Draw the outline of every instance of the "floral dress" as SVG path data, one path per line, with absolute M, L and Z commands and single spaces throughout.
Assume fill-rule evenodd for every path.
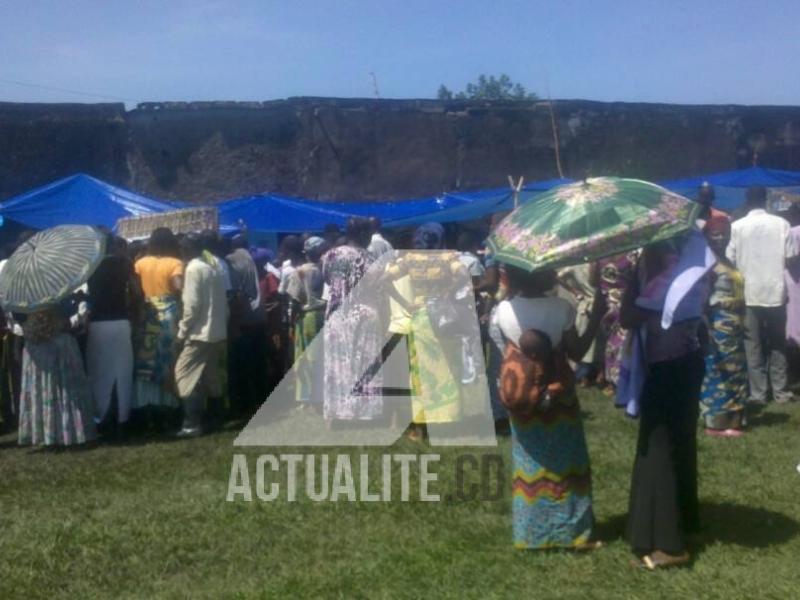
M 77 341 L 68 331 L 68 321 L 58 309 L 48 309 L 30 315 L 23 325 L 25 344 L 22 357 L 22 372 L 18 439 L 20 445 L 69 445 L 85 443 L 95 438 L 91 389 L 85 373 Z
M 622 351 L 625 343 L 626 332 L 620 325 L 620 308 L 627 284 L 633 276 L 636 262 L 636 253 L 627 253 L 600 260 L 598 264 L 600 275 L 600 289 L 607 303 L 607 311 L 601 322 L 601 331 L 605 341 L 604 371 L 607 382 L 617 386 L 619 378 Z
M 323 413 L 326 420 L 370 420 L 380 417 L 384 411 L 381 393 L 382 383 L 380 372 L 376 373 L 369 381 L 361 381 L 364 375 L 372 364 L 381 354 L 383 338 L 378 311 L 370 302 L 369 294 L 360 289 L 353 293 L 357 285 L 367 272 L 374 259 L 366 249 L 340 245 L 324 254 L 322 268 L 324 281 L 329 285 L 329 296 L 326 312 L 326 325 L 323 331 L 324 359 Z

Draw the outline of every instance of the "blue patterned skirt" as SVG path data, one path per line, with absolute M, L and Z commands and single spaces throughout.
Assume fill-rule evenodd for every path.
M 744 335 L 741 317 L 738 313 L 718 307 L 712 307 L 710 334 L 712 342 L 710 352 L 705 358 L 705 374 L 701 394 L 701 413 L 707 428 L 716 429 L 740 428 L 743 423 L 744 409 L 748 394 L 748 383 L 746 359 L 743 344 Z
M 586 543 L 591 536 L 593 524 L 590 463 L 577 398 L 559 402 L 546 412 L 535 414 L 527 421 L 511 417 L 513 466 L 512 487 L 513 539 L 515 547 L 527 549 L 570 548 Z

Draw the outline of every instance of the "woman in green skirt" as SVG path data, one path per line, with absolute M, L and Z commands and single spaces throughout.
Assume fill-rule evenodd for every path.
M 292 308 L 294 339 L 294 361 L 297 374 L 296 400 L 306 405 L 321 405 L 320 388 L 314 381 L 315 373 L 322 374 L 322 369 L 313 364 L 308 348 L 323 326 L 326 303 L 322 298 L 324 284 L 321 267 L 321 258 L 328 246 L 322 237 L 312 236 L 305 241 L 304 246 L 306 262 L 290 274 L 287 284 L 287 293 L 292 301 Z M 314 356 L 322 356 L 321 352 L 315 352 Z

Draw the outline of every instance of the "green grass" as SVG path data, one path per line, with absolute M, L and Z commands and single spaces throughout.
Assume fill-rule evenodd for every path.
M 510 495 L 496 501 L 466 501 L 367 503 L 312 503 L 301 494 L 298 502 L 225 502 L 235 434 L 233 430 L 192 441 L 155 440 L 66 452 L 41 452 L 15 448 L 12 436 L 3 437 L 0 452 L 0 598 L 266 597 L 403 598 L 792 598 L 800 597 L 800 476 L 794 470 L 800 458 L 800 405 L 770 407 L 753 420 L 753 428 L 742 440 L 701 438 L 699 460 L 703 531 L 690 569 L 649 574 L 629 567 L 629 550 L 622 539 L 636 427 L 598 394 L 586 394 L 583 399 L 594 476 L 595 508 L 600 536 L 610 542 L 606 548 L 585 557 L 565 552 L 519 552 L 510 547 Z M 426 451 L 441 454 L 439 493 L 453 493 L 455 455 L 473 450 L 439 448 Z M 510 469 L 509 444 L 505 438 L 497 449 L 476 449 L 475 453 L 501 454 Z M 421 447 L 402 440 L 391 452 L 419 452 Z M 251 470 L 259 451 L 249 451 Z M 508 473 L 501 474 L 502 484 L 507 489 Z M 376 456 L 384 451 L 364 450 Z

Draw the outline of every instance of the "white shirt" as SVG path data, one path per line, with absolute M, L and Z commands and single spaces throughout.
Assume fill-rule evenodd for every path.
M 203 260 L 196 258 L 190 261 L 185 269 L 182 295 L 183 313 L 178 328 L 178 338 L 211 343 L 225 340 L 227 336 L 228 303 L 225 287 L 225 273 L 220 260 L 216 258 L 216 265 L 212 266 Z
M 266 273 L 274 275 L 280 283 L 281 277 L 281 270 L 279 269 L 269 262 L 268 261 L 265 265 L 264 269 Z
M 291 259 L 287 259 L 281 264 L 280 275 L 280 279 L 278 291 L 281 294 L 286 294 L 289 280 L 289 276 L 297 269 L 293 265 Z
M 752 306 L 771 307 L 782 306 L 786 300 L 786 289 L 783 275 L 786 259 L 796 255 L 797 249 L 791 236 L 789 223 L 781 217 L 769 214 L 763 209 L 753 209 L 748 215 L 732 224 L 731 239 L 726 251 L 726 256 L 742 274 L 744 282 L 745 305 Z
M 565 299 L 556 297 L 528 298 L 518 296 L 508 300 L 504 300 L 498 305 L 493 318 L 505 338 L 518 345 L 519 339 L 524 331 L 531 329 L 539 330 L 547 334 L 554 347 L 560 343 L 564 332 L 570 330 L 575 324 L 576 312 L 573 306 Z
M 388 252 L 392 252 L 394 247 L 378 232 L 372 234 L 370 243 L 367 249 L 373 256 L 377 258 Z

